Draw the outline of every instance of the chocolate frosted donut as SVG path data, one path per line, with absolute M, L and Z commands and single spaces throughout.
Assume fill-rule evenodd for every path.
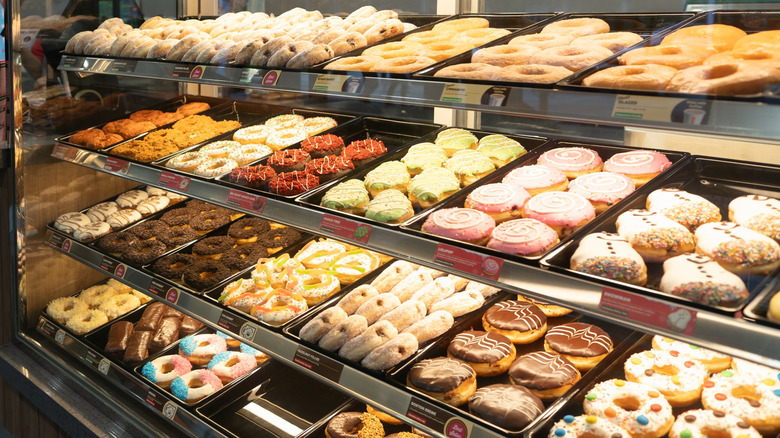
M 258 238 L 258 242 L 268 248 L 284 248 L 292 245 L 300 241 L 303 237 L 300 232 L 291 228 L 285 227 L 271 230 Z
M 332 418 L 326 428 L 326 433 L 329 438 L 357 438 L 358 434 L 352 432 L 357 429 L 361 422 L 360 419 L 362 413 L 358 412 L 342 412 Z
M 218 261 L 209 259 L 207 260 L 198 260 L 187 268 L 183 275 L 184 282 L 193 289 L 199 291 L 203 291 L 216 285 L 230 275 L 232 271 Z
M 446 357 L 439 357 L 420 361 L 411 368 L 407 376 L 407 384 L 441 401 L 454 406 L 465 404 L 476 389 L 476 374 L 470 366 L 462 361 Z
M 227 213 L 229 216 L 231 212 L 229 209 L 209 203 L 204 201 L 198 200 L 191 200 L 185 208 L 196 214 L 206 213 L 211 212 L 216 212 Z
M 516 356 L 516 350 L 511 341 L 505 336 L 495 332 L 473 331 L 464 331 L 453 338 L 448 347 L 447 351 L 449 357 L 465 361 L 474 369 L 478 376 L 491 376 L 501 374 L 507 370 Z
M 187 227 L 172 227 L 162 231 L 157 237 L 160 240 L 170 247 L 178 247 L 194 240 L 198 237 L 198 233 L 194 229 Z
M 102 251 L 114 254 L 120 254 L 129 247 L 138 243 L 139 241 L 137 237 L 132 233 L 128 231 L 122 232 L 114 232 L 100 238 L 95 245 Z
M 164 254 L 167 250 L 167 246 L 163 242 L 156 240 L 148 240 L 144 241 L 141 241 L 134 245 L 127 247 L 122 253 L 121 258 L 129 264 L 138 266 L 148 263 Z
M 547 400 L 553 399 L 561 396 L 575 383 L 580 379 L 581 375 L 574 365 L 564 357 L 553 353 L 540 351 L 530 353 L 517 358 L 510 368 L 508 373 L 513 383 L 528 388 L 538 397 Z
M 547 329 L 547 318 L 543 312 L 535 305 L 527 302 L 511 300 L 497 303 L 489 308 L 484 314 L 482 319 L 484 328 L 489 331 L 494 331 L 508 337 L 513 343 L 522 344 L 529 343 L 541 337 Z
M 205 258 L 211 258 L 216 260 L 220 258 L 222 254 L 226 252 L 235 246 L 235 241 L 229 237 L 225 236 L 213 236 L 201 240 L 194 244 L 192 248 L 192 254 Z
M 495 425 L 511 431 L 519 431 L 540 415 L 544 409 L 543 403 L 525 387 L 506 384 L 495 384 L 478 389 L 469 400 L 469 409 L 471 413 Z
M 190 254 L 178 253 L 163 257 L 153 263 L 151 267 L 152 271 L 168 279 L 181 280 L 185 270 L 197 260 L 197 258 Z
M 186 208 L 179 208 L 168 211 L 163 214 L 160 219 L 169 226 L 174 227 L 178 227 L 188 225 L 190 221 L 196 214 L 196 212 L 192 210 L 185 207 Z
M 189 222 L 190 227 L 191 227 L 197 231 L 203 233 L 214 230 L 227 224 L 230 222 L 230 216 L 226 209 L 223 209 L 226 211 L 208 211 L 199 213 L 192 218 Z
M 160 220 L 148 220 L 137 225 L 128 230 L 136 236 L 141 240 L 146 240 L 157 237 L 161 233 L 168 228 L 168 224 Z
M 228 232 L 228 236 L 239 241 L 238 243 L 241 244 L 241 241 L 248 241 L 270 231 L 270 225 L 267 220 L 259 218 L 245 218 L 237 221 L 230 226 Z
M 586 371 L 592 368 L 612 350 L 614 344 L 608 334 L 598 327 L 590 324 L 574 322 L 557 326 L 549 330 L 545 337 L 545 350 L 563 355 L 569 360 L 582 372 Z
M 256 244 L 239 245 L 225 252 L 220 259 L 220 260 L 224 265 L 233 270 L 242 270 L 256 264 L 259 259 L 268 257 L 269 255 L 268 249 L 263 245 L 255 243 Z

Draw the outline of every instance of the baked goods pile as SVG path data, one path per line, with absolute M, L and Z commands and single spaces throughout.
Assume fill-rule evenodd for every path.
M 328 64 L 323 68 L 332 70 L 364 71 L 390 73 L 410 73 L 424 68 L 435 63 L 473 49 L 510 33 L 508 29 L 491 28 L 488 19 L 477 17 L 469 17 L 448 20 L 434 25 L 431 30 L 412 33 L 401 40 L 371 47 L 365 50 L 358 56 L 340 58 Z
M 538 83 L 554 83 L 581 69 L 594 64 L 641 41 L 643 37 L 631 32 L 610 32 L 609 24 L 598 18 L 575 18 L 556 21 L 547 25 L 537 34 L 521 35 L 504 44 L 487 47 L 474 52 L 469 63 L 451 65 L 438 70 L 433 76 L 438 77 Z
M 780 58 L 777 53 L 780 46 L 776 31 L 757 32 L 750 35 L 737 27 L 721 24 L 709 24 L 684 27 L 665 36 L 659 45 L 639 48 L 627 52 L 617 58 L 621 65 L 604 69 L 583 79 L 583 85 L 610 88 L 726 95 L 739 95 L 760 93 L 780 81 Z
M 724 436 L 739 436 L 750 437 L 773 436 L 780 431 L 780 419 L 777 415 L 780 403 L 776 390 L 780 371 L 660 336 L 655 336 L 652 341 L 652 349 L 632 354 L 624 363 L 625 379 L 613 379 L 599 382 L 588 391 L 583 402 L 583 416 L 566 415 L 549 430 L 549 438 L 599 436 L 657 438 L 667 435 L 672 438 L 712 435 L 716 431 Z M 671 408 L 686 408 L 699 403 L 705 408 L 685 410 L 675 417 Z M 743 398 L 737 394 L 750 394 Z
M 65 49 L 67 54 L 157 59 L 219 65 L 231 63 L 261 67 L 307 68 L 355 49 L 363 47 L 415 28 L 412 24 L 400 21 L 396 12 L 389 10 L 378 10 L 371 6 L 363 6 L 344 18 L 333 16 L 324 17 L 318 10 L 310 11 L 297 7 L 275 16 L 260 12 L 254 13 L 246 11 L 224 14 L 215 19 L 174 20 L 157 16 L 147 19 L 137 30 L 125 25 L 120 18 L 112 18 L 105 21 L 94 31 L 79 32 L 69 40 Z
M 142 110 L 132 113 L 125 119 L 120 119 L 107 123 L 100 128 L 95 128 L 78 131 L 69 137 L 66 141 L 91 149 L 101 149 L 165 125 L 173 123 L 189 115 L 196 114 L 210 108 L 210 104 L 203 102 L 190 102 L 182 105 L 172 112 L 165 112 L 158 110 Z
M 571 268 L 577 271 L 638 285 L 647 283 L 647 263 L 662 263 L 663 273 L 657 286 L 661 291 L 703 304 L 717 306 L 735 306 L 748 298 L 749 293 L 741 276 L 768 274 L 780 266 L 780 246 L 775 238 L 780 211 L 771 207 L 779 201 L 764 196 L 746 195 L 731 200 L 729 204 L 729 218 L 738 222 L 723 222 L 719 207 L 703 197 L 678 189 L 669 187 L 651 192 L 646 199 L 647 210 L 629 210 L 619 215 L 616 222 L 617 234 L 602 232 L 589 235 L 582 239 L 571 258 Z
M 82 242 L 91 242 L 116 230 L 124 228 L 171 205 L 188 199 L 184 196 L 149 186 L 144 189 L 135 189 L 122 193 L 113 201 L 102 202 L 80 212 L 69 212 L 58 216 L 54 223 L 54 228 Z
M 121 283 L 111 278 L 108 282 L 92 286 L 83 290 L 74 296 L 58 298 L 52 301 L 47 305 L 46 312 L 51 318 L 63 325 L 74 334 L 79 335 L 86 334 L 116 318 L 121 316 L 137 308 L 142 304 L 151 300 L 148 296 Z

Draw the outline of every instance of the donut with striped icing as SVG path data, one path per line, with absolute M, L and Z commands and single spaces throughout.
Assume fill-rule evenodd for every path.
M 479 388 L 469 400 L 469 409 L 471 413 L 495 425 L 511 431 L 520 431 L 541 414 L 544 409 L 542 402 L 527 389 L 521 386 L 505 384 L 495 384 Z
M 525 205 L 523 211 L 523 217 L 539 220 L 554 229 L 562 239 L 583 226 L 595 217 L 595 210 L 591 203 L 584 197 L 575 193 L 554 191 L 542 193 L 531 198 Z
M 470 366 L 462 361 L 447 357 L 439 357 L 420 361 L 413 366 L 407 375 L 407 385 L 436 399 L 453 406 L 459 406 L 467 403 L 468 399 L 477 389 L 476 374 Z
M 535 219 L 522 218 L 508 221 L 500 224 L 494 229 L 486 247 L 512 254 L 515 254 L 528 257 L 541 255 L 558 243 L 560 241 L 557 232 L 547 225 Z
M 207 368 L 220 378 L 224 385 L 246 374 L 252 370 L 257 366 L 257 361 L 254 355 L 246 353 L 233 351 L 225 351 L 214 356 L 207 366 Z
M 525 301 L 508 300 L 493 304 L 483 315 L 482 324 L 485 330 L 502 334 L 506 336 L 515 344 L 528 344 L 542 337 L 547 329 L 547 317 L 537 306 Z
M 517 358 L 508 371 L 509 377 L 514 384 L 526 387 L 535 395 L 544 401 L 550 401 L 562 396 L 581 378 L 581 374 L 572 363 L 562 356 L 544 351 L 539 351 L 526 354 Z
M 469 330 L 458 334 L 452 340 L 447 349 L 448 357 L 464 361 L 470 365 L 479 376 L 493 376 L 501 374 L 507 371 L 516 357 L 516 350 L 510 339 L 503 335 L 495 332 L 475 331 Z
M 591 324 L 575 322 L 556 326 L 547 331 L 544 347 L 546 351 L 559 354 L 565 357 L 570 361 L 582 372 L 590 370 L 611 352 L 613 348 L 613 343 L 609 335 L 603 329 Z
M 588 173 L 600 172 L 603 167 L 603 163 L 598 153 L 591 149 L 580 147 L 563 147 L 559 148 L 550 149 L 538 157 L 537 164 L 554 167 L 564 172 L 570 180 L 574 179 L 581 175 Z

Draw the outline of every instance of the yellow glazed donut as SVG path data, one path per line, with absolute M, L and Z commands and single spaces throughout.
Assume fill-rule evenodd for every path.
M 627 380 L 648 385 L 660 391 L 673 407 L 688 406 L 698 401 L 701 395 L 702 386 L 709 373 L 700 362 L 684 357 L 676 351 L 653 350 L 633 354 L 625 363 L 624 367 Z
M 467 45 L 471 48 L 477 47 L 509 34 L 511 32 L 507 29 L 487 28 L 479 28 L 475 29 L 471 29 L 460 32 L 455 37 L 455 43 Z
M 760 438 L 761 436 L 758 431 L 740 418 L 733 415 L 718 411 L 699 409 L 695 409 L 681 413 L 677 418 L 669 434 L 669 438 L 702 438 L 719 436 L 729 438 Z
M 636 65 L 655 64 L 667 66 L 679 69 L 683 69 L 699 65 L 713 53 L 696 47 L 690 47 L 680 44 L 637 48 L 625 53 L 617 58 L 621 64 L 630 65 Z
M 434 31 L 445 31 L 449 30 L 451 31 L 462 32 L 470 29 L 485 28 L 489 28 L 489 22 L 487 19 L 478 17 L 469 17 L 465 18 L 461 18 L 449 20 L 437 24 L 431 29 Z
M 759 431 L 763 436 L 774 436 L 780 431 L 780 383 L 777 375 L 758 378 L 748 375 L 741 375 L 730 369 L 714 375 L 705 383 L 702 395 L 702 403 L 705 408 L 719 411 L 739 417 Z
M 348 57 L 339 59 L 331 62 L 324 67 L 325 69 L 330 70 L 361 71 L 365 72 L 370 71 L 373 66 L 377 63 L 384 60 L 381 56 L 374 56 L 362 55 L 355 57 Z
M 425 56 L 407 56 L 405 57 L 401 57 L 388 59 L 377 62 L 369 71 L 373 72 L 394 73 L 402 74 L 409 73 L 422 69 L 437 62 L 433 59 Z
M 678 72 L 675 68 L 662 65 L 649 64 L 647 65 L 627 65 L 608 68 L 599 71 L 583 79 L 582 83 L 586 86 L 623 89 L 652 90 L 664 90 L 671 79 Z
M 510 45 L 501 45 L 481 49 L 476 51 L 472 56 L 472 63 L 483 63 L 501 67 L 512 65 L 527 64 L 535 53 L 540 52 L 540 49 L 532 46 Z
M 404 56 L 411 56 L 420 51 L 423 50 L 423 45 L 416 42 L 397 41 L 383 44 L 368 48 L 362 52 L 362 56 L 378 56 L 386 59 Z
M 507 66 L 502 68 L 492 75 L 490 79 L 498 81 L 526 82 L 531 83 L 553 83 L 569 76 L 573 73 L 564 67 L 556 66 L 532 64 L 526 65 L 515 65 Z
M 545 49 L 553 47 L 565 46 L 570 44 L 575 39 L 574 35 L 551 33 L 541 33 L 537 34 L 523 35 L 514 38 L 508 43 L 511 45 L 532 46 L 541 49 Z
M 780 81 L 780 69 L 762 68 L 744 62 L 739 63 L 697 66 L 678 71 L 667 86 L 667 90 L 688 93 L 701 93 L 721 95 L 736 95 L 760 93 L 764 91 L 770 86 Z
M 585 47 L 579 46 L 564 46 L 546 49 L 536 53 L 530 59 L 530 64 L 538 64 L 558 66 L 564 67 L 574 72 L 594 64 L 613 54 L 610 50 L 599 46 L 589 46 Z
M 616 53 L 642 41 L 644 39 L 637 34 L 630 32 L 612 32 L 608 33 L 582 36 L 577 38 L 569 44 L 573 46 L 579 46 L 598 45 L 606 48 Z
M 647 385 L 615 379 L 597 383 L 585 396 L 583 406 L 585 414 L 594 415 L 606 419 L 628 431 L 633 438 L 659 438 L 665 435 L 670 429 L 674 421 L 672 410 L 670 405 L 659 391 Z
M 546 33 L 565 34 L 577 36 L 581 36 L 605 33 L 609 32 L 610 28 L 608 23 L 600 19 L 594 18 L 575 18 L 556 21 L 545 26 L 540 33 Z

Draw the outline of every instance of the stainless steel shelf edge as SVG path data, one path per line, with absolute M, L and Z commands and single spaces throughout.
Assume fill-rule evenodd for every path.
M 237 67 L 170 63 L 157 61 L 112 59 L 77 56 L 63 56 L 59 66 L 60 70 L 86 74 L 107 74 L 119 76 L 182 81 L 194 83 L 365 99 L 390 103 L 447 107 L 578 122 L 662 128 L 671 130 L 723 135 L 774 141 L 780 137 L 780 127 L 772 121 L 780 119 L 780 106 L 748 101 L 709 99 L 704 96 L 690 99 L 709 103 L 708 119 L 700 125 L 678 123 L 665 120 L 652 120 L 656 115 L 645 117 L 641 114 L 645 108 L 648 114 L 660 112 L 671 115 L 673 108 L 687 100 L 679 97 L 635 96 L 625 93 L 582 92 L 578 91 L 514 86 L 510 83 L 496 83 L 496 87 L 504 89 L 505 98 L 501 106 L 484 105 L 473 94 L 488 91 L 491 86 L 414 78 L 409 79 L 372 76 L 364 76 L 358 72 L 330 73 L 300 72 Z M 633 101 L 641 111 L 631 115 L 619 116 L 615 105 Z M 352 81 L 356 87 L 347 86 Z
M 780 368 L 780 337 L 775 329 L 728 316 L 680 304 L 673 304 L 650 298 L 634 296 L 660 308 L 684 311 L 695 316 L 695 324 L 689 333 L 676 331 L 665 325 L 647 323 L 622 317 L 601 304 L 605 292 L 612 290 L 597 283 L 567 276 L 509 260 L 503 260 L 500 276 L 495 280 L 455 269 L 436 261 L 435 255 L 440 248 L 449 246 L 397 230 L 379 227 L 345 219 L 339 220 L 356 225 L 371 227 L 367 242 L 352 240 L 330 230 L 324 222 L 327 215 L 295 204 L 264 197 L 195 179 L 190 179 L 185 190 L 172 190 L 275 221 L 391 255 L 395 257 L 430 266 L 568 307 L 593 316 L 617 322 L 638 330 L 666 335 L 728 354 L 753 360 L 768 359 Z M 171 189 L 168 185 L 160 185 L 161 170 L 129 162 L 126 169 L 118 173 L 104 168 L 105 156 L 72 148 L 75 153 L 65 154 L 75 156 L 66 160 L 102 171 L 115 174 L 151 185 Z M 252 202 L 234 202 L 239 198 L 248 199 Z M 634 295 L 624 291 L 623 298 Z M 259 210 L 253 207 L 263 205 Z

